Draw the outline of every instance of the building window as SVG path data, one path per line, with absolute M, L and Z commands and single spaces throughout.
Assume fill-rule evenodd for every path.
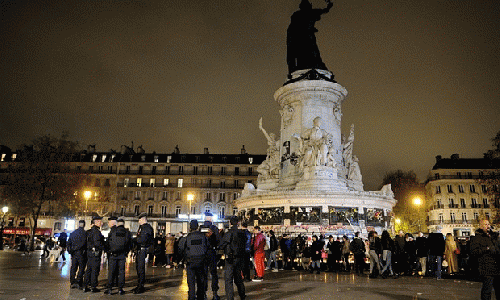
M 479 208 L 477 203 L 477 199 L 476 198 L 472 198 L 471 201 L 471 208 Z
M 472 193 L 476 193 L 475 185 L 470 185 L 470 192 Z
M 210 211 L 211 213 L 211 206 L 208 202 L 206 205 L 205 203 L 204 211 L 209 213 Z
M 441 193 L 441 189 L 440 186 L 436 186 L 436 194 L 440 194 Z
M 461 208 L 466 208 L 466 203 L 464 198 L 461 198 L 460 201 Z
M 142 185 L 142 178 L 137 178 L 137 187 L 141 187 Z
M 466 172 L 467 178 L 472 179 L 473 178 L 472 173 L 473 172 Z
M 97 156 L 95 153 L 92 157 L 92 162 L 96 162 Z
M 483 198 L 483 204 L 484 208 L 489 208 L 489 207 L 488 199 L 487 198 Z
M 481 188 L 483 193 L 487 193 L 488 191 L 487 190 L 487 186 L 485 185 L 481 185 Z
M 129 178 L 125 178 L 124 181 L 124 187 L 128 187 L 129 185 Z
M 205 201 L 211 201 L 211 193 L 209 192 L 208 191 L 205 195 Z
M 235 217 L 238 213 L 238 211 L 237 207 L 233 207 L 233 214 Z
M 454 199 L 453 198 L 449 198 L 449 208 L 455 208 Z
M 93 166 L 89 166 L 89 172 L 93 172 L 94 168 Z
M 151 215 L 153 214 L 153 210 L 154 206 L 153 205 L 149 205 L 148 208 L 148 215 L 152 216 Z
M 253 168 L 249 168 L 248 171 L 248 175 L 251 176 L 253 175 Z
M 456 175 L 457 173 L 457 178 L 462 178 L 461 173 L 462 172 L 457 172 Z
M 168 192 L 167 191 L 163 191 L 163 195 L 162 200 L 168 200 Z
M 62 224 L 61 222 L 55 222 L 54 225 L 54 230 L 61 230 Z
M 130 166 L 126 166 L 126 171 L 125 169 L 126 174 L 130 173 Z
M 451 212 L 450 215 L 451 222 L 455 222 L 456 221 L 455 214 L 454 212 Z
M 485 213 L 485 218 L 486 220 L 490 220 L 490 213 L 488 212 Z
M 171 174 L 170 173 L 170 166 L 166 166 L 165 173 L 167 175 Z
M 120 215 L 123 216 L 125 215 L 125 210 L 127 209 L 123 206 L 121 206 Z
M 459 193 L 464 193 L 464 189 L 463 185 L 459 185 L 458 187 L 459 191 Z
M 169 179 L 164 179 L 163 182 L 163 184 L 165 187 L 169 185 Z
M 162 207 L 161 205 L 161 217 L 166 217 L 167 213 L 167 206 L 163 205 Z
M 182 175 L 183 174 L 183 170 L 184 170 L 183 166 L 179 166 L 178 171 L 180 172 L 177 174 Z
M 221 175 L 226 175 L 226 168 L 225 167 L 221 167 Z
M 152 166 L 151 174 L 155 175 L 156 173 L 157 167 L 156 166 Z
M 249 163 L 252 164 L 253 162 L 253 157 L 249 157 Z
M 155 155 L 154 158 L 154 162 L 158 162 L 159 161 L 158 156 L 159 155 Z
M 171 161 L 172 156 L 168 155 L 170 156 L 167 156 L 167 163 L 170 163 Z
M 478 212 L 474 212 L 473 214 L 474 220 L 477 220 L 475 221 L 479 220 L 479 213 Z
M 135 215 L 139 215 L 140 213 L 140 205 L 135 205 L 134 208 L 134 213 Z
M 98 178 L 96 178 L 94 184 L 95 187 L 100 187 L 100 179 Z
M 140 200 L 141 196 L 141 191 L 136 191 L 135 194 L 135 199 Z
M 183 179 L 178 179 L 178 187 L 181 188 L 183 187 Z
M 101 174 L 103 171 L 103 166 L 98 166 L 98 170 Z
M 226 186 L 225 185 L 225 181 L 221 181 L 220 184 L 220 188 L 225 188 Z
M 224 193 L 220 193 L 219 196 L 219 201 L 226 201 L 226 194 Z
M 180 205 L 176 205 L 175 208 L 175 214 L 177 218 L 181 212 L 181 207 Z
M 452 185 L 447 185 L 448 194 L 449 193 L 453 193 L 453 190 Z
M 235 167 L 234 174 L 235 175 L 239 175 L 239 167 Z
M 225 217 L 225 208 L 223 205 L 221 208 L 220 206 L 219 213 L 219 219 L 224 219 Z
M 212 167 L 210 166 L 208 167 L 207 168 L 207 173 L 208 175 L 212 175 L 213 171 Z
M 239 180 L 235 180 L 234 183 L 234 187 L 237 188 L 239 187 Z
M 467 221 L 467 213 L 466 212 L 462 212 L 462 221 L 466 221 L 465 222 Z
M 141 161 L 144 162 L 145 162 L 146 158 L 146 156 L 144 155 L 141 156 Z
M 176 200 L 178 200 L 182 199 L 182 195 L 181 191 L 177 191 L 176 195 L 177 193 L 177 197 Z
M 101 158 L 102 160 L 100 161 L 105 162 L 106 158 L 106 154 L 103 154 Z
M 196 214 L 196 207 L 195 206 L 191 206 L 191 214 L 194 214 L 192 215 Z
M 150 187 L 154 187 L 155 185 L 155 178 L 150 178 Z
M 198 175 L 198 168 L 199 167 L 195 166 L 193 168 L 193 175 Z
M 112 173 L 113 167 L 111 166 L 109 166 L 107 167 L 108 173 Z
M 139 166 L 139 169 L 138 174 L 143 174 L 143 166 Z

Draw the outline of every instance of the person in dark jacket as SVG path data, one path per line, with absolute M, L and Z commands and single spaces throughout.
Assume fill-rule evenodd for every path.
M 206 264 L 207 270 L 207 274 L 210 273 L 211 275 L 211 287 L 213 294 L 213 300 L 219 300 L 218 291 L 219 290 L 218 279 L 217 267 L 219 258 L 217 253 L 217 249 L 219 245 L 220 241 L 220 237 L 218 228 L 212 223 L 213 217 L 212 213 L 206 211 L 205 216 L 205 220 L 200 231 L 204 232 L 207 237 L 209 243 L 209 247 L 207 255 L 208 263 Z M 205 293 L 208 289 L 208 276 L 205 281 Z
M 80 219 L 78 229 L 77 229 L 71 233 L 68 241 L 67 246 L 68 251 L 71 256 L 70 280 L 71 288 L 78 288 L 83 289 L 83 278 L 87 261 L 87 238 L 85 228 L 85 221 Z
M 405 251 L 407 259 L 407 268 L 405 274 L 406 275 L 411 276 L 414 274 L 414 270 L 416 267 L 416 245 L 413 237 L 411 233 L 406 233 L 405 236 Z
M 393 268 L 396 275 L 397 276 L 404 274 L 407 270 L 407 255 L 405 251 L 405 247 L 406 241 L 404 235 L 404 231 L 400 229 L 399 234 L 395 236 L 394 241 L 394 247 L 395 245 L 393 256 Z
M 320 274 L 321 266 L 321 257 L 323 246 L 324 245 L 322 241 L 318 240 L 318 238 L 315 234 L 312 238 L 313 241 L 311 247 L 311 260 L 312 260 L 310 273 L 311 272 L 312 274 L 315 269 L 317 274 Z
M 58 238 L 58 242 L 60 247 L 61 247 L 61 256 L 64 262 L 65 261 L 66 261 L 65 253 L 67 249 L 67 241 L 68 237 L 66 231 L 66 229 L 64 229 L 60 234 Z M 57 262 L 57 259 L 56 260 Z
M 149 223 L 147 223 L 147 213 L 143 213 L 138 216 L 139 228 L 137 232 L 136 241 L 137 246 L 136 267 L 138 278 L 138 285 L 133 291 L 134 294 L 141 294 L 145 292 L 144 284 L 145 282 L 145 261 L 148 254 L 148 249 L 153 245 L 154 239 L 154 233 L 153 229 Z
M 245 255 L 245 248 L 242 244 L 236 249 L 232 246 L 235 240 L 247 239 L 243 230 L 238 229 L 238 224 L 239 220 L 237 216 L 233 216 L 230 220 L 231 227 L 224 235 L 219 248 L 223 250 L 226 257 L 224 271 L 225 285 L 226 299 L 230 300 L 234 300 L 233 281 L 236 285 L 240 299 L 244 300 L 246 297 L 245 292 L 245 288 L 242 275 Z
M 209 242 L 205 234 L 199 231 L 198 230 L 199 225 L 197 220 L 190 220 L 190 233 L 179 244 L 179 251 L 184 255 L 186 263 L 188 290 L 188 300 L 202 299 L 206 299 L 206 279 L 207 271 L 206 267 L 207 259 L 207 253 L 209 246 Z
M 381 272 L 380 262 L 379 258 L 382 253 L 382 245 L 379 237 L 376 231 L 370 231 L 369 236 L 368 234 L 369 246 L 370 268 L 370 277 L 372 278 L 376 278 Z M 374 268 L 378 269 L 375 272 Z
M 500 251 L 499 246 L 498 233 L 492 231 L 491 226 L 488 220 L 484 219 L 480 221 L 480 228 L 476 231 L 475 236 L 471 237 L 471 244 L 470 242 L 471 254 L 477 259 L 479 272 L 482 277 L 483 284 L 481 291 L 481 300 L 491 300 L 492 290 L 495 289 L 496 299 L 500 300 Z
M 107 241 L 106 240 L 108 255 L 108 287 L 104 294 L 111 294 L 113 284 L 117 283 L 120 295 L 124 295 L 125 293 L 123 289 L 125 282 L 125 265 L 127 256 L 131 248 L 132 237 L 128 229 L 124 228 L 124 219 L 116 220 L 117 226 L 113 226 L 113 230 L 109 233 Z
M 424 233 L 420 232 L 415 242 L 416 248 L 416 254 L 419 261 L 419 263 L 421 270 L 421 275 L 424 276 L 426 275 L 427 267 L 427 258 L 428 254 L 427 239 L 423 234 Z
M 92 291 L 94 294 L 101 291 L 97 288 L 98 282 L 98 278 L 100 271 L 101 261 L 101 257 L 103 252 L 105 248 L 104 243 L 104 238 L 101 233 L 100 229 L 102 225 L 102 217 L 98 216 L 94 216 L 92 220 L 92 227 L 87 232 L 87 269 L 85 273 L 84 288 L 84 292 Z
M 389 231 L 384 230 L 382 233 L 381 241 L 382 249 L 382 254 L 381 263 L 382 269 L 381 271 L 383 279 L 387 277 L 387 275 L 393 276 L 394 275 L 392 267 L 392 254 L 394 250 L 394 242 L 390 236 L 388 232 Z
M 361 275 L 363 274 L 365 266 L 364 260 L 365 256 L 366 248 L 364 243 L 360 237 L 359 238 L 360 233 L 356 231 L 355 236 L 353 240 L 350 244 L 350 249 L 354 256 L 354 268 L 355 272 Z
M 429 263 L 431 266 L 431 270 L 438 280 L 442 279 L 441 278 L 441 272 L 443 255 L 445 250 L 445 240 L 443 235 L 441 232 L 441 227 L 437 225 L 436 232 L 430 233 L 427 241 L 429 252 Z

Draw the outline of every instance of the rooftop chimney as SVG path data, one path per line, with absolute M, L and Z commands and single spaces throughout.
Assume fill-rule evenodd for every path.
M 245 151 L 245 146 L 243 145 L 241 149 L 241 154 L 247 154 L 246 149 Z
M 204 154 L 208 155 L 209 153 L 209 149 L 208 148 L 204 148 Z
M 451 157 L 452 160 L 458 160 L 459 158 L 459 154 L 452 154 Z
M 442 156 L 440 155 L 438 155 L 434 158 L 436 158 L 436 163 L 440 161 L 442 158 Z

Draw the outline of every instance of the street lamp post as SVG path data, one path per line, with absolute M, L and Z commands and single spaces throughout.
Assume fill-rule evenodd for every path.
M 417 211 L 417 219 L 419 231 L 421 231 L 420 208 L 423 202 L 421 198 L 417 196 L 413 199 L 413 203 L 416 207 Z
M 89 212 L 88 211 L 88 200 L 91 198 L 92 192 L 88 190 L 84 192 L 85 204 L 85 213 Z
M 4 226 L 5 222 L 4 217 L 5 219 L 5 215 L 8 211 L 10 209 L 6 206 L 5 205 L 2 209 L 3 214 L 2 219 L 0 235 L 2 240 L 0 242 L 0 246 L 1 244 L 0 250 L 3 250 L 3 240 Z
M 192 202 L 194 199 L 194 194 L 192 193 L 188 193 L 187 195 L 187 199 L 189 203 L 188 219 L 189 223 L 191 219 L 190 220 L 191 208 Z

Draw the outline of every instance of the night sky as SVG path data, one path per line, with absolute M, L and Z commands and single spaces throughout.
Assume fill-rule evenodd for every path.
M 96 144 L 97 151 L 118 150 L 122 144 L 141 146 L 148 152 L 172 152 L 177 144 L 183 153 L 202 153 L 205 146 L 212 153 L 239 153 L 242 144 L 251 154 L 264 154 L 268 144 L 257 126 L 262 115 L 264 129 L 279 134 L 280 114 L 272 95 L 286 80 L 286 30 L 292 13 L 298 9 L 299 0 L 261 1 L 211 0 L 202 1 L 166 0 L 82 0 L 78 1 L 2 1 L 0 57 L 0 143 L 14 149 L 40 135 L 48 134 L 59 135 L 66 130 L 83 145 Z M 386 172 L 397 169 L 414 170 L 423 182 L 434 163 L 436 155 L 448 156 L 457 152 L 463 157 L 480 157 L 491 147 L 491 140 L 500 128 L 500 55 L 500 1 L 433 0 L 411 1 L 339 0 L 317 25 L 317 38 L 322 58 L 337 80 L 349 93 L 343 105 L 343 132 L 347 135 L 351 124 L 355 124 L 354 154 L 359 158 L 366 190 L 377 188 Z M 325 7 L 324 1 L 313 0 L 314 7 Z

